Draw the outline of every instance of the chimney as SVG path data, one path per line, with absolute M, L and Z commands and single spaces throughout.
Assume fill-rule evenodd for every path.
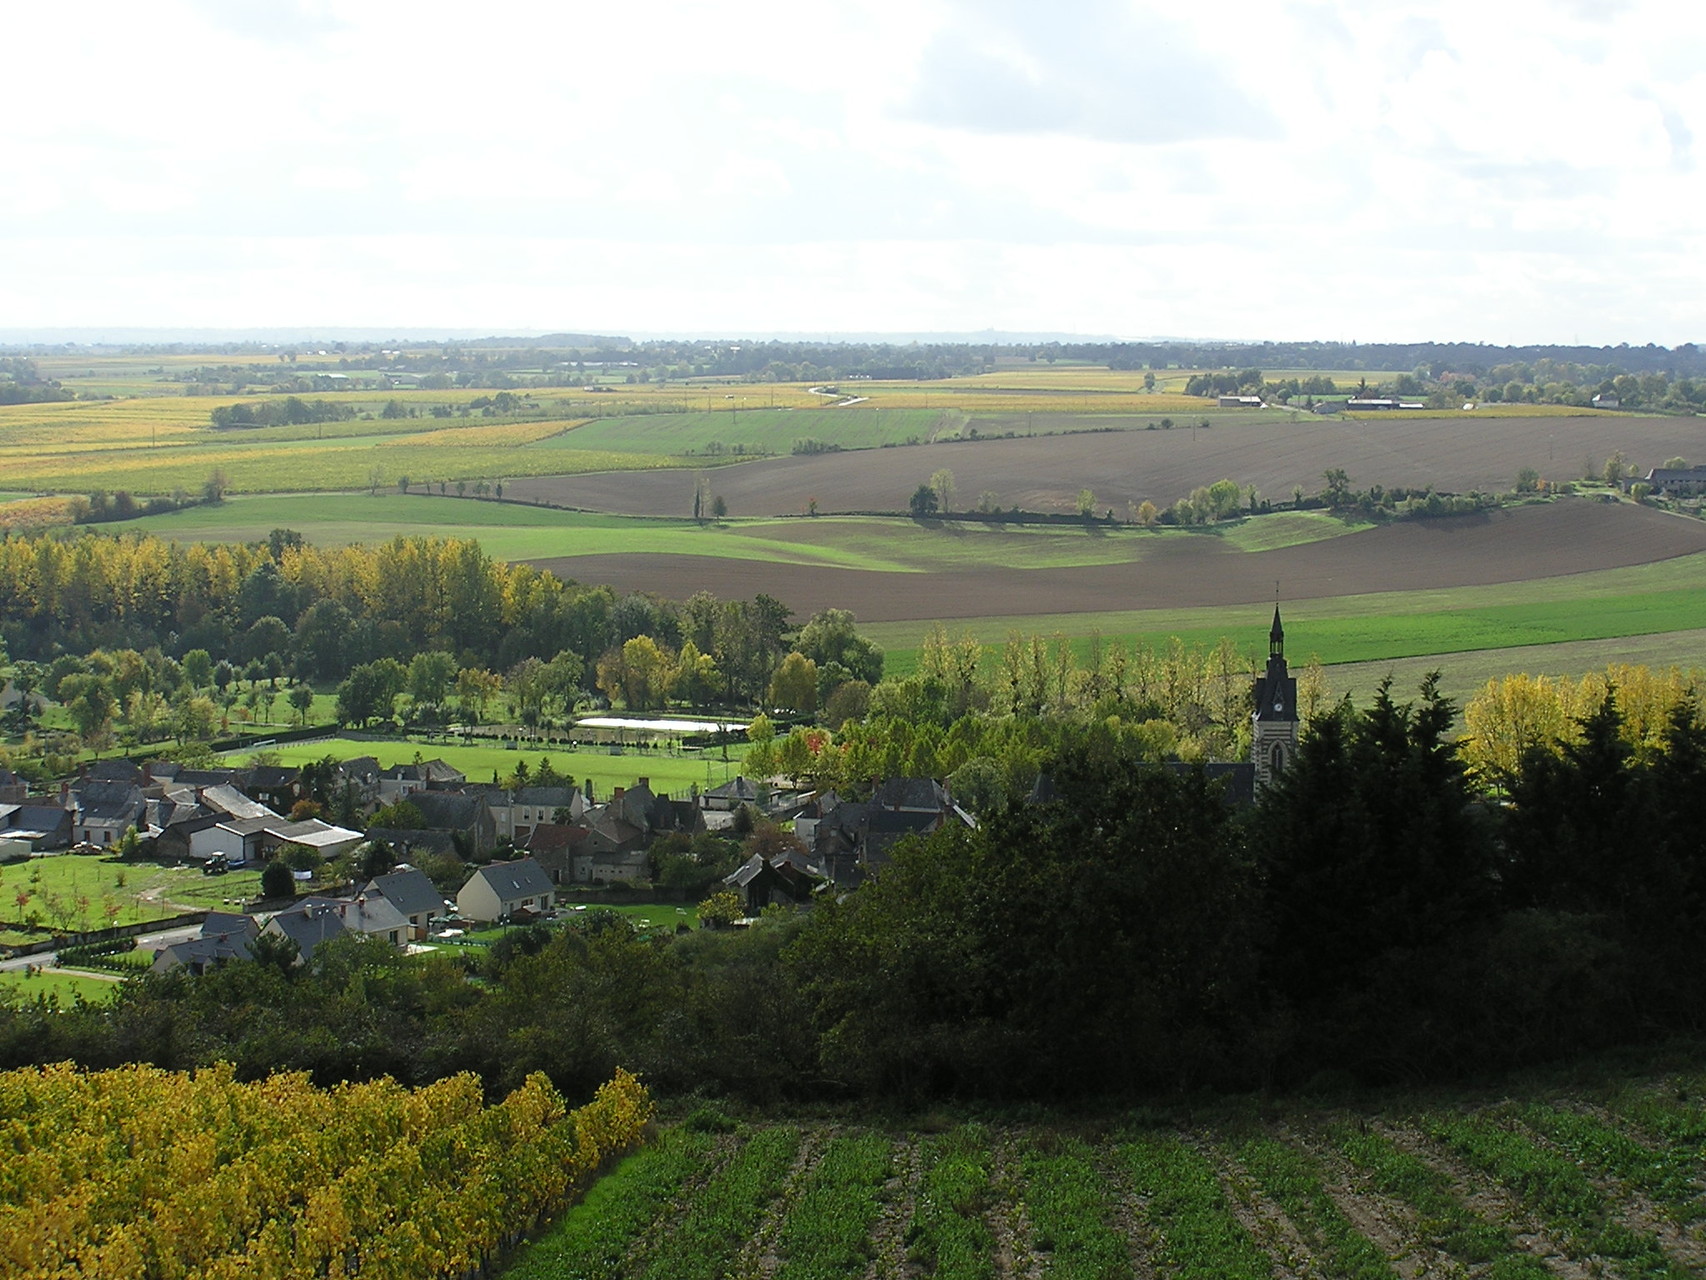
M 637 779 L 637 786 L 641 788 L 649 788 L 649 777 L 642 776 Z
M 622 786 L 615 786 L 613 789 L 611 803 L 616 804 L 620 803 L 624 797 L 626 789 Z

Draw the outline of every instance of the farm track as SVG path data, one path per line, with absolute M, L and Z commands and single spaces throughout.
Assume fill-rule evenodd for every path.
M 1270 1277 L 1274 1280 L 1507 1278 L 1706 1275 L 1706 1198 L 1699 1195 L 1706 1154 L 1691 1133 L 1706 1116 L 1674 1086 L 1617 1095 L 1609 1105 L 1577 1095 L 1376 1117 L 1335 1112 L 1187 1123 L 1184 1129 L 1127 1128 L 1117 1115 L 1103 1124 L 963 1126 L 949 1133 L 914 1133 L 824 1121 L 794 1125 L 798 1141 L 750 1193 L 740 1238 L 700 1231 L 702 1240 L 732 1245 L 720 1263 L 707 1251 L 690 1267 L 678 1244 L 754 1141 L 764 1146 L 765 1126 L 705 1144 L 699 1168 L 635 1239 L 609 1280 L 696 1274 L 742 1280 L 830 1276 L 883 1280 L 1164 1280 L 1168 1277 Z M 1532 1151 L 1533 1161 L 1511 1160 L 1511 1150 Z M 1392 1168 L 1411 1172 L 1394 1184 Z

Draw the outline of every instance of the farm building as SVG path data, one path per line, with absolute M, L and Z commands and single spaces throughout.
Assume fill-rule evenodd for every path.
M 1697 466 L 1685 468 L 1653 468 L 1639 482 L 1646 484 L 1654 495 L 1672 497 L 1694 497 L 1706 492 L 1706 467 Z

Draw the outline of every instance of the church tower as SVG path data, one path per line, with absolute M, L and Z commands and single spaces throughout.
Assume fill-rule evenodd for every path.
M 1277 603 L 1270 633 L 1270 649 L 1265 673 L 1256 680 L 1254 688 L 1255 704 L 1252 731 L 1252 757 L 1257 791 L 1272 783 L 1290 763 L 1297 748 L 1298 726 L 1296 678 L 1290 676 L 1284 654 L 1284 633 Z

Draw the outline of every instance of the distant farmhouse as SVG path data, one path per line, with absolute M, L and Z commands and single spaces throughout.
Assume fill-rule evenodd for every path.
M 1706 492 L 1706 465 L 1682 468 L 1653 468 L 1637 482 L 1646 485 L 1653 495 L 1665 497 L 1697 497 Z

